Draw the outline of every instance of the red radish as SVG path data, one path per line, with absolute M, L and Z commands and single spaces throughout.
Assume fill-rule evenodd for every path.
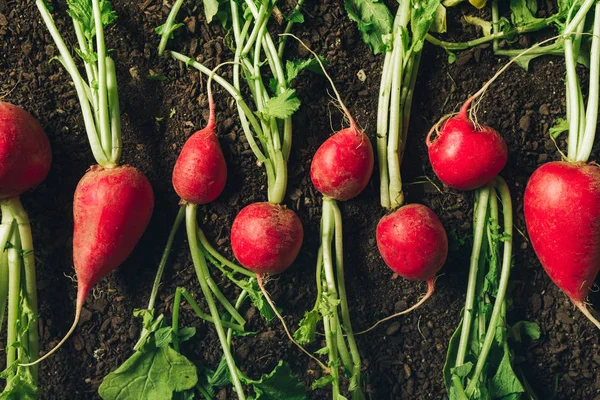
M 418 204 L 410 204 L 402 207 L 393 213 L 383 217 L 378 224 L 376 232 L 376 237 L 378 248 L 386 264 L 395 272 L 406 279 L 426 281 L 432 293 L 433 292 L 434 278 L 445 262 L 448 252 L 448 242 L 445 230 L 436 214 L 426 206 Z
M 209 108 L 210 114 L 207 126 L 193 134 L 184 145 L 174 167 L 172 181 L 175 191 L 184 201 L 194 204 L 206 204 L 211 202 L 219 196 L 224 188 L 227 177 L 227 166 L 216 134 L 215 109 L 211 86 L 211 81 L 208 85 Z
M 436 214 L 426 206 L 418 204 L 410 204 L 402 207 L 391 214 L 384 216 L 378 224 L 376 232 L 376 240 L 379 251 L 383 259 L 390 269 L 406 279 L 425 281 L 428 286 L 427 292 L 416 304 L 405 310 L 382 319 L 360 334 L 365 333 L 373 329 L 381 323 L 414 310 L 423 304 L 434 292 L 436 274 L 442 267 L 446 260 L 448 252 L 448 241 L 445 229 Z
M 483 125 L 477 126 L 467 117 L 467 111 L 472 99 L 469 99 L 463 106 L 458 115 L 445 121 L 438 133 L 436 138 L 432 141 L 431 137 L 435 127 L 429 132 L 426 141 L 430 162 L 435 173 L 442 182 L 448 186 L 460 190 L 473 190 L 483 186 L 494 178 L 504 167 L 507 161 L 508 153 L 507 145 L 501 136 L 493 128 Z
M 108 169 L 96 165 L 91 167 L 80 181 L 75 191 L 73 207 L 74 215 L 73 256 L 78 285 L 75 320 L 70 330 L 57 346 L 35 362 L 37 364 L 52 354 L 66 341 L 76 328 L 84 302 L 91 288 L 101 279 L 117 268 L 130 254 L 145 230 L 150 220 L 154 205 L 154 197 L 151 185 L 145 176 L 134 167 L 124 166 Z
M 591 315 L 587 309 L 585 300 L 600 268 L 600 168 L 591 164 L 564 162 L 550 162 L 538 168 L 531 177 L 527 185 L 524 198 L 524 211 L 527 229 L 534 249 L 543 267 L 552 280 L 573 302 L 578 308 L 600 328 L 600 324 Z
M 52 158 L 49 141 L 43 129 L 36 119 L 21 108 L 5 102 L 0 102 L 0 152 L 3 156 L 0 166 L 0 200 L 18 196 L 27 190 L 41 183 L 47 175 L 50 169 Z
M 336 133 L 328 139 L 319 147 L 312 160 L 310 172 L 312 183 L 319 192 L 336 200 L 344 201 L 355 197 L 362 192 L 369 182 L 374 166 L 373 148 L 367 136 L 359 129 L 349 115 L 347 116 L 351 121 L 351 126 Z
M 295 213 L 283 206 L 266 202 L 260 202 L 251 204 L 242 209 L 233 222 L 231 233 L 231 244 L 234 255 L 243 266 L 259 275 L 281 273 L 289 267 L 298 255 L 303 239 L 303 229 L 301 221 Z

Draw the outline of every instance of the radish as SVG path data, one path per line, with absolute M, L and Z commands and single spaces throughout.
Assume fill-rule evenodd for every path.
M 173 187 L 179 196 L 186 202 L 196 204 L 207 204 L 216 199 L 224 189 L 227 177 L 227 166 L 216 134 L 215 109 L 210 82 L 208 88 L 209 110 L 209 120 L 207 126 L 193 134 L 186 142 L 180 153 L 174 168 L 172 178 Z
M 24 365 L 37 364 L 48 357 L 64 344 L 77 327 L 82 307 L 91 288 L 102 278 L 117 268 L 129 255 L 141 237 L 150 220 L 154 205 L 154 197 L 150 183 L 140 171 L 130 166 L 119 166 L 122 143 L 120 113 L 115 64 L 107 54 L 104 38 L 103 28 L 116 18 L 109 1 L 101 3 L 97 0 L 83 3 L 79 2 L 68 5 L 77 8 L 69 13 L 76 28 L 94 33 L 83 38 L 78 34 L 80 55 L 95 50 L 95 57 L 83 57 L 88 83 L 83 79 L 44 1 L 36 0 L 36 4 L 47 27 L 60 53 L 61 62 L 70 74 L 76 90 L 92 152 L 98 164 L 91 167 L 81 179 L 75 191 L 73 207 L 74 213 L 73 253 L 74 265 L 78 280 L 78 287 L 74 323 L 65 336 L 57 345 L 34 363 Z
M 39 351 L 39 334 L 36 273 L 33 240 L 29 218 L 19 198 L 22 193 L 42 182 L 49 173 L 52 157 L 49 141 L 43 129 L 36 119 L 20 107 L 0 101 L 0 209 L 2 216 L 0 227 L 0 327 L 1 330 L 6 316 L 6 341 L 3 346 L 6 357 L 6 366 L 12 366 L 16 362 L 31 362 L 37 359 Z M 3 394 L 9 397 L 15 395 L 11 388 L 17 387 L 20 382 L 27 381 L 33 390 L 37 390 L 38 369 L 35 365 L 27 368 L 8 368 L 3 375 L 5 389 Z
M 284 271 L 290 266 L 297 256 L 301 247 L 303 239 L 303 229 L 301 221 L 295 213 L 283 206 L 266 202 L 261 202 L 248 205 L 236 216 L 231 229 L 231 244 L 234 255 L 243 266 L 256 273 L 259 278 L 267 274 L 278 274 Z
M 431 138 L 434 128 L 429 133 L 426 140 L 430 162 L 435 173 L 442 182 L 452 188 L 460 190 L 474 190 L 484 185 L 491 180 L 503 169 L 507 162 L 508 152 L 506 143 L 496 130 L 484 125 L 475 125 L 467 116 L 468 109 L 475 96 L 465 102 L 457 116 L 450 118 L 444 122 L 435 139 Z
M 330 83 L 340 106 L 349 122 L 350 126 L 335 133 L 320 146 L 313 157 L 310 174 L 313 185 L 323 194 L 323 212 L 321 222 L 321 247 L 318 254 L 317 269 L 318 292 L 315 306 L 307 313 L 295 335 L 304 343 L 314 340 L 316 324 L 320 317 L 323 321 L 331 380 L 333 398 L 341 398 L 340 366 L 350 373 L 349 389 L 353 399 L 364 399 L 361 381 L 361 358 L 354 335 L 351 323 L 344 278 L 343 221 L 336 200 L 345 201 L 358 196 L 368 184 L 374 167 L 373 149 L 370 140 L 358 126 L 350 114 L 334 84 L 318 56 L 299 39 L 289 33 L 301 45 L 314 56 Z
M 551 162 L 540 166 L 530 178 L 526 188 L 524 200 L 524 210 L 527 228 L 533 247 L 544 269 L 552 280 L 573 302 L 581 311 L 597 325 L 597 321 L 589 314 L 585 302 L 590 289 L 600 269 L 600 203 L 600 167 L 583 163 Z
M 600 3 L 595 4 L 593 23 L 593 35 L 590 52 L 590 75 L 587 108 L 584 102 L 576 71 L 579 48 L 571 35 L 580 28 L 594 2 L 589 2 L 568 20 L 564 31 L 567 97 L 567 118 L 569 122 L 568 151 L 565 161 L 548 163 L 541 166 L 532 174 L 527 185 L 524 198 L 524 212 L 527 229 L 534 249 L 544 269 L 551 279 L 572 301 L 575 306 L 594 324 L 600 329 L 600 323 L 588 310 L 585 300 L 600 269 L 600 215 L 598 211 L 600 204 L 600 168 L 596 163 L 587 164 L 594 144 L 598 118 L 598 106 L 600 99 L 600 14 Z
M 313 157 L 310 173 L 312 183 L 319 192 L 333 199 L 343 201 L 353 198 L 362 192 L 369 182 L 373 170 L 374 162 L 373 148 L 368 138 L 362 131 L 358 129 L 354 121 L 349 117 L 351 126 L 334 134 L 321 145 Z
M 52 158 L 49 141 L 43 129 L 35 118 L 21 108 L 11 104 L 0 101 L 0 154 L 2 155 L 0 165 L 0 200 L 18 196 L 27 190 L 41 183 L 46 177 L 50 169 Z
M 406 279 L 426 281 L 428 287 L 428 292 L 414 308 L 431 296 L 434 290 L 435 276 L 446 261 L 448 250 L 448 242 L 445 230 L 436 214 L 427 207 L 419 204 L 410 204 L 402 207 L 393 213 L 383 217 L 377 225 L 376 238 L 379 251 L 387 265 L 396 273 Z

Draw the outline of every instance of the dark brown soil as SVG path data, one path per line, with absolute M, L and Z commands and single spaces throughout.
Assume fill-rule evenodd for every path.
M 128 357 L 139 334 L 140 322 L 132 318 L 133 308 L 145 307 L 160 254 L 179 202 L 170 185 L 171 170 L 179 150 L 190 133 L 206 123 L 207 109 L 204 80 L 181 64 L 156 56 L 158 38 L 153 29 L 165 21 L 169 7 L 159 0 L 113 0 L 119 21 L 107 31 L 107 40 L 117 64 L 124 135 L 124 161 L 142 169 L 153 183 L 157 202 L 151 225 L 133 254 L 118 271 L 99 283 L 87 302 L 80 326 L 71 340 L 41 367 L 42 399 L 95 399 L 100 380 Z M 0 95 L 34 114 L 46 129 L 53 147 L 54 163 L 47 181 L 22 197 L 33 224 L 39 275 L 41 348 L 44 352 L 56 344 L 71 324 L 76 290 L 71 258 L 72 194 L 78 181 L 92 161 L 78 104 L 69 76 L 58 62 L 48 62 L 57 52 L 32 0 L 0 0 Z M 358 339 L 371 399 L 446 399 L 441 373 L 448 341 L 458 322 L 466 288 L 473 195 L 445 189 L 439 194 L 432 184 L 406 185 L 407 201 L 426 204 L 439 214 L 452 239 L 452 250 L 433 298 L 415 312 Z M 600 355 L 598 331 L 578 312 L 544 274 L 525 236 L 517 235 L 513 271 L 514 303 L 509 315 L 512 322 L 523 319 L 540 323 L 543 338 L 527 349 L 524 371 L 541 399 L 600 399 Z M 513 66 L 494 84 L 479 108 L 478 120 L 499 130 L 509 143 L 510 157 L 503 175 L 513 192 L 516 228 L 526 233 L 522 210 L 522 194 L 529 175 L 540 164 L 559 156 L 546 130 L 565 113 L 562 59 L 545 57 L 532 62 L 529 73 Z M 294 140 L 287 205 L 297 211 L 305 226 L 305 244 L 294 267 L 267 285 L 275 300 L 285 310 L 292 327 L 314 302 L 314 265 L 319 242 L 320 200 L 311 185 L 308 172 L 312 153 L 332 132 L 343 126 L 342 116 L 331 101 L 327 82 L 320 76 L 304 72 L 296 85 L 303 104 L 294 119 Z M 374 240 L 374 229 L 383 212 L 379 206 L 376 172 L 371 185 L 356 199 L 343 204 L 348 288 L 354 326 L 358 329 L 369 327 L 375 320 L 416 301 L 425 289 L 423 284 L 395 278 L 379 257 Z M 344 12 L 341 0 L 324 3 L 310 0 L 306 4 L 306 23 L 293 31 L 328 59 L 328 69 L 356 120 L 373 140 L 382 56 L 372 56 Z M 451 112 L 507 61 L 494 56 L 490 47 L 483 46 L 462 54 L 451 66 L 444 51 L 427 44 L 417 85 L 403 175 L 406 183 L 416 182 L 422 174 L 436 180 L 427 161 L 424 138 L 431 125 L 444 114 Z M 266 198 L 266 180 L 245 142 L 230 98 L 217 89 L 218 128 L 230 172 L 227 189 L 215 203 L 202 208 L 203 225 L 210 239 L 230 256 L 228 236 L 233 217 L 246 204 Z M 283 358 L 309 387 L 315 367 L 289 343 L 277 322 L 266 325 L 252 308 L 246 311 L 251 327 L 261 332 L 258 336 L 235 339 L 234 346 L 241 369 L 254 378 L 269 370 Z M 186 24 L 169 46 L 212 66 L 231 58 L 221 27 L 205 24 L 200 2 L 192 1 L 181 9 Z M 174 287 L 183 285 L 196 294 L 199 290 L 182 235 L 178 236 L 158 302 L 160 312 L 172 309 Z M 198 327 L 198 335 L 182 349 L 193 361 L 215 366 L 221 355 L 214 330 L 196 319 L 184 306 L 183 323 Z M 460 22 L 462 13 L 479 13 L 467 6 L 449 11 L 447 40 L 463 40 L 477 36 L 476 30 Z M 72 44 L 74 39 L 63 1 L 54 2 L 58 27 Z M 289 58 L 306 56 L 294 43 L 286 51 Z M 312 399 L 328 399 L 329 391 L 321 390 L 309 394 Z M 166 81 L 147 80 L 149 74 L 164 74 Z M 591 294 L 590 301 L 600 308 L 600 295 Z M 223 389 L 218 399 L 235 398 Z M 363 83 L 356 75 L 362 69 L 367 77 Z M 233 297 L 235 289 L 226 285 L 225 292 Z

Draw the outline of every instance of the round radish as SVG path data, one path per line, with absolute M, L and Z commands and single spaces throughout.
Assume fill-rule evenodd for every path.
M 52 157 L 49 141 L 43 129 L 35 118 L 21 108 L 5 102 L 0 102 L 0 155 L 1 159 L 0 166 L 0 200 L 18 196 L 27 190 L 41 183 L 47 175 L 50 169 Z
M 448 252 L 448 242 L 445 230 L 436 214 L 426 206 L 418 204 L 412 204 L 401 207 L 391 214 L 384 216 L 378 224 L 376 232 L 376 239 L 379 251 L 387 265 L 395 272 L 406 279 L 426 281 L 432 287 L 436 275 L 445 262 Z
M 281 273 L 289 267 L 298 255 L 303 239 L 303 229 L 301 221 L 293 211 L 283 206 L 266 202 L 260 202 L 251 204 L 242 209 L 233 222 L 231 233 L 231 244 L 234 255 L 243 266 L 259 275 Z
M 600 269 L 600 167 L 583 163 L 551 162 L 540 166 L 531 177 L 527 185 L 524 198 L 524 211 L 527 229 L 534 249 L 544 269 L 555 284 L 585 313 L 585 299 Z
M 373 148 L 367 136 L 351 121 L 351 126 L 336 133 L 328 139 L 319 147 L 312 160 L 310 173 L 312 182 L 316 189 L 323 194 L 333 199 L 344 201 L 355 197 L 362 192 L 369 182 L 373 170 L 374 162 Z
M 508 153 L 507 145 L 501 136 L 493 128 L 483 125 L 477 126 L 467 118 L 467 111 L 464 107 L 457 116 L 449 119 L 444 122 L 436 137 L 432 142 L 431 137 L 434 130 L 430 131 L 426 141 L 430 162 L 435 173 L 442 182 L 448 186 L 460 190 L 473 190 L 483 186 L 494 178 L 504 167 L 507 161 Z
M 227 177 L 227 166 L 216 134 L 215 113 L 213 97 L 209 81 L 209 102 L 210 116 L 207 126 L 193 134 L 184 145 L 174 167 L 172 181 L 175 191 L 184 201 L 194 204 L 207 204 L 216 199 L 221 193 L 225 185 Z

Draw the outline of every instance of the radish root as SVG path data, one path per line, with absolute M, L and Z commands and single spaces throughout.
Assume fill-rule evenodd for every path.
M 330 369 L 317 358 L 309 352 L 301 345 L 294 339 L 289 330 L 285 321 L 277 309 L 264 286 L 263 277 L 265 276 L 262 274 L 257 274 L 257 282 L 266 300 L 278 318 L 281 322 L 286 333 L 290 341 L 300 349 L 304 353 L 312 359 L 322 368 L 324 372 L 328 374 L 330 373 Z
M 583 301 L 573 301 L 574 305 L 595 325 L 599 330 L 600 328 L 600 321 L 597 320 L 591 313 L 586 305 Z
M 377 321 L 374 325 L 367 329 L 363 331 L 356 333 L 356 335 L 364 334 L 369 332 L 376 328 L 376 327 L 382 323 L 402 315 L 407 314 L 421 306 L 425 301 L 431 297 L 434 292 L 435 283 L 435 279 L 431 279 L 426 281 L 427 285 L 428 285 L 428 289 L 425 295 L 415 304 L 411 307 L 403 311 L 394 314 Z
M 350 122 L 351 128 L 355 128 L 356 124 L 350 113 L 347 108 L 343 102 L 339 93 L 332 79 L 328 73 L 319 56 L 311 49 L 300 39 L 296 36 L 292 34 L 288 33 L 284 33 L 279 36 L 290 36 L 296 40 L 300 44 L 309 52 L 314 56 L 316 60 L 319 64 L 324 74 L 329 81 L 340 105 L 346 116 Z

